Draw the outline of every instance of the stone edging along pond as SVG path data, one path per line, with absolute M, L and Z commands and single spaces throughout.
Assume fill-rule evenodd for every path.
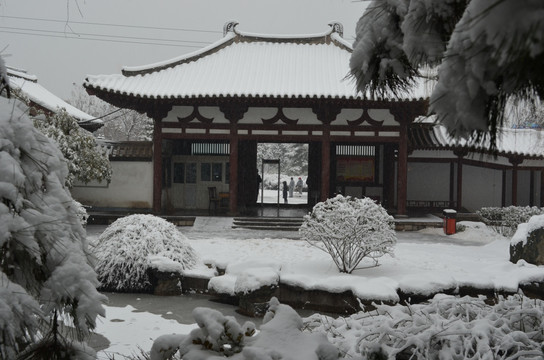
M 238 312 L 248 316 L 258 317 L 264 315 L 268 301 L 273 295 L 281 302 L 289 305 L 296 309 L 307 309 L 321 312 L 347 315 L 355 313 L 362 309 L 369 310 L 375 309 L 372 303 L 389 303 L 385 301 L 373 299 L 358 299 L 351 290 L 335 293 L 322 290 L 309 289 L 282 283 L 280 278 L 278 285 L 268 285 L 248 293 L 239 293 L 235 295 L 223 294 L 208 290 L 209 278 L 185 276 L 175 273 L 159 272 L 155 270 L 150 275 L 154 295 L 180 295 L 184 293 L 193 292 L 210 295 L 214 300 L 239 306 Z M 487 297 L 491 304 L 498 295 L 511 295 L 515 292 L 498 291 L 489 288 L 459 287 L 460 288 L 442 289 L 440 293 L 463 296 L 477 296 L 482 295 Z M 520 284 L 520 288 L 526 296 L 539 299 L 544 299 L 544 281 Z M 423 302 L 432 298 L 436 293 L 426 295 L 405 293 L 398 289 L 399 304 Z

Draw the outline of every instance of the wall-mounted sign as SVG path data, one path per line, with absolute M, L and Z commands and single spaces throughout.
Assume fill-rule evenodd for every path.
M 374 157 L 337 157 L 336 166 L 336 178 L 337 182 L 374 182 L 375 172 L 375 161 Z

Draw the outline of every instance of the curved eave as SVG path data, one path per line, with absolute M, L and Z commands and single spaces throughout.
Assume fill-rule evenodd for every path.
M 228 46 L 234 42 L 236 37 L 233 33 L 230 33 L 220 40 L 205 47 L 197 51 L 184 55 L 180 57 L 157 63 L 143 66 L 125 67 L 122 68 L 122 74 L 125 76 L 132 76 L 148 74 L 177 66 L 185 63 L 189 63 L 216 52 Z
M 496 157 L 497 156 L 508 158 L 521 158 L 531 160 L 543 160 L 544 156 L 532 153 L 525 153 L 513 151 L 509 151 L 491 150 L 479 144 L 474 145 L 469 142 L 465 144 L 444 144 L 436 135 L 434 131 L 434 125 L 428 124 L 423 125 L 419 124 L 410 129 L 409 134 L 409 139 L 410 147 L 414 150 L 437 151 L 462 151 L 470 153 L 483 154 Z
M 156 105 L 195 105 L 196 102 L 203 106 L 217 104 L 218 102 L 235 101 L 246 103 L 251 103 L 256 106 L 271 105 L 278 105 L 274 102 L 280 101 L 285 105 L 291 104 L 295 105 L 309 102 L 317 104 L 322 101 L 337 103 L 350 108 L 364 106 L 368 108 L 391 108 L 400 104 L 422 104 L 426 107 L 427 99 L 385 99 L 371 100 L 356 96 L 350 97 L 340 96 L 300 95 L 295 95 L 291 96 L 287 95 L 278 96 L 274 95 L 242 95 L 238 94 L 228 95 L 223 94 L 207 95 L 177 96 L 151 96 L 135 94 L 125 92 L 96 88 L 88 84 L 84 84 L 87 92 L 113 104 L 117 104 L 122 103 L 126 104 L 143 102 L 150 103 L 156 103 Z

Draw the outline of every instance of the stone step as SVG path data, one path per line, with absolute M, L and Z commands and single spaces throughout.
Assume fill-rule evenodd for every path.
M 241 228 L 257 230 L 270 230 L 293 231 L 298 231 L 303 222 L 302 218 L 288 218 L 268 217 L 270 218 L 262 217 L 256 218 L 233 218 L 233 228 Z
M 234 221 L 256 222 L 262 222 L 260 221 L 271 222 L 278 221 L 282 222 L 301 223 L 302 223 L 303 219 L 302 217 L 234 217 Z
M 300 227 L 298 226 L 275 225 L 260 225 L 262 226 L 254 225 L 233 225 L 232 228 L 236 228 L 254 230 L 265 230 L 286 231 L 298 231 Z

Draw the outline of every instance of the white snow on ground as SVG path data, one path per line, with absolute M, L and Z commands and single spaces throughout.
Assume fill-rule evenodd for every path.
M 427 229 L 417 232 L 397 232 L 398 239 L 394 257 L 384 256 L 380 262 L 381 266 L 356 270 L 352 275 L 340 274 L 329 255 L 311 246 L 291 233 L 288 239 L 283 232 L 231 229 L 232 218 L 198 218 L 193 227 L 179 227 L 204 262 L 228 269 L 225 277 L 215 277 L 213 282 L 227 292 L 239 291 L 247 280 L 247 288 L 255 288 L 260 280 L 264 285 L 274 282 L 278 273 L 281 282 L 300 286 L 309 289 L 319 289 L 335 292 L 350 290 L 363 299 L 387 300 L 397 300 L 397 289 L 423 294 L 428 294 L 455 286 L 469 285 L 489 289 L 516 291 L 520 282 L 544 279 L 544 268 L 522 262 L 515 264 L 509 262 L 509 240 L 493 232 L 481 223 L 461 222 L 466 230 L 446 237 L 441 229 Z M 125 347 L 123 351 L 140 346 L 145 350 L 149 350 L 146 341 L 159 335 L 174 332 L 181 333 L 190 331 L 170 320 L 145 318 L 152 315 L 145 313 L 135 313 L 119 308 L 107 307 L 107 318 L 98 328 L 98 332 L 113 341 L 108 351 Z M 110 324 L 112 317 L 126 320 L 116 329 Z M 96 237 L 101 228 L 89 229 L 89 237 Z M 149 321 L 157 323 L 162 320 L 161 325 L 148 325 Z M 154 331 L 141 331 L 145 325 Z M 200 276 L 210 277 L 210 271 Z M 120 335 L 128 340 L 116 340 Z M 126 334 L 134 329 L 134 335 Z M 371 263 L 362 263 L 363 268 Z
M 118 358 L 122 359 L 126 356 L 140 354 L 140 349 L 146 352 L 150 350 L 154 339 L 162 335 L 173 333 L 189 333 L 192 329 L 197 328 L 197 324 L 189 325 L 183 325 L 174 320 L 165 319 L 160 316 L 146 312 L 138 312 L 132 306 L 128 305 L 125 307 L 115 307 L 105 306 L 106 310 L 106 318 L 97 320 L 97 327 L 95 332 L 104 336 L 111 342 L 108 348 L 98 353 L 98 359 L 107 359 Z
M 462 232 L 449 236 L 443 235 L 442 229 L 428 229 L 414 233 L 397 233 L 399 238 L 394 257 L 383 256 L 378 267 L 359 269 L 350 275 L 339 273 L 328 254 L 319 250 L 300 240 L 261 238 L 230 239 L 226 240 L 220 238 L 200 238 L 192 240 L 188 233 L 189 242 L 206 263 L 212 264 L 226 269 L 226 275 L 212 279 L 214 288 L 231 294 L 235 292 L 234 286 L 241 287 L 240 278 L 241 274 L 251 273 L 253 268 L 269 267 L 272 272 L 278 271 L 282 283 L 300 286 L 307 289 L 317 289 L 335 292 L 350 290 L 363 299 L 389 300 L 398 301 L 397 289 L 425 295 L 458 286 L 473 286 L 489 289 L 516 291 L 520 282 L 544 279 L 544 268 L 530 265 L 519 266 L 509 262 L 509 240 L 493 232 L 481 223 L 461 222 L 467 228 Z M 263 276 L 263 285 L 270 284 L 270 277 Z M 362 262 L 361 267 L 371 266 L 370 262 Z M 255 287 L 254 283 L 247 286 Z

